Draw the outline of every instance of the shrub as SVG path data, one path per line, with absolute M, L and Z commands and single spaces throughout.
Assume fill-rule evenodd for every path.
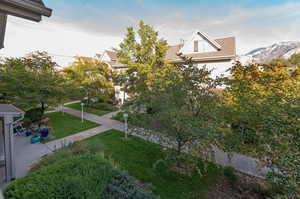
M 23 178 L 18 179 L 10 184 L 5 191 L 5 195 L 7 199 L 64 199 L 68 198 L 79 199 L 99 199 L 99 197 L 105 188 L 112 174 L 112 167 L 108 162 L 101 157 L 93 155 L 88 154 L 84 155 L 73 156 L 56 162 L 50 165 L 43 167 Z
M 25 114 L 24 119 L 29 122 L 32 122 L 39 121 L 42 117 L 44 113 L 43 109 L 41 108 L 35 108 L 31 109 L 25 112 Z
M 113 116 L 112 119 L 117 120 L 123 122 L 124 122 L 124 117 L 123 116 L 124 112 L 119 112 Z
M 224 167 L 224 174 L 228 179 L 231 184 L 234 185 L 238 182 L 238 178 L 236 174 L 235 173 L 234 169 L 230 167 L 226 167 L 225 169 Z
M 116 170 L 114 171 L 113 172 L 112 177 L 109 182 L 106 188 L 102 194 L 102 199 L 121 199 L 119 198 L 126 199 L 151 199 L 155 198 L 150 191 L 146 190 L 145 187 L 134 178 L 128 175 L 128 173 L 126 172 Z
M 105 103 L 96 103 L 92 104 L 92 106 L 93 108 L 105 111 L 116 111 L 117 109 L 117 108 L 109 104 Z

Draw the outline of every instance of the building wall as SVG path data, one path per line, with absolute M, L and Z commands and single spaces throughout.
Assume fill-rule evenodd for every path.
M 226 61 L 222 62 L 217 62 L 201 63 L 197 63 L 198 67 L 202 67 L 205 66 L 210 70 L 212 70 L 212 77 L 214 77 L 219 76 L 223 74 L 224 76 L 228 77 L 230 73 L 229 73 L 228 69 L 230 69 L 232 67 L 233 63 L 233 61 Z
M 196 34 L 194 34 L 192 38 L 192 39 L 185 43 L 180 52 L 184 54 L 200 53 L 209 52 L 213 52 L 217 51 L 207 40 L 203 39 L 200 35 Z M 194 41 L 198 41 L 198 52 L 194 52 Z
M 123 90 L 122 92 L 122 87 L 120 86 L 115 86 L 115 96 L 117 100 L 118 100 L 120 104 L 123 104 L 124 102 L 128 97 L 127 92 L 126 94 Z
M 101 60 L 102 61 L 107 61 L 107 62 L 111 61 L 110 57 L 108 56 L 106 52 L 105 52 L 102 57 Z

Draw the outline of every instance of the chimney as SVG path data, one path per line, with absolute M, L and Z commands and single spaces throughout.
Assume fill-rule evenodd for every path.
M 180 45 L 184 45 L 185 42 L 184 39 L 180 39 Z

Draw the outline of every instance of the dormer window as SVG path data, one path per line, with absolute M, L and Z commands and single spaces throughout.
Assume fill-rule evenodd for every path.
M 194 52 L 199 52 L 199 42 L 200 41 L 196 40 L 194 42 Z

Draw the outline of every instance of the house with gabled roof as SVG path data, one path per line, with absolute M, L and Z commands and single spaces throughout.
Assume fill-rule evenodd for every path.
M 168 62 L 176 64 L 177 63 L 183 63 L 184 61 L 183 57 L 191 58 L 192 62 L 200 67 L 205 65 L 209 69 L 214 71 L 212 73 L 213 77 L 223 75 L 227 76 L 229 74 L 228 70 L 232 65 L 236 58 L 236 48 L 235 37 L 218 38 L 216 39 L 213 38 L 204 33 L 197 30 L 192 35 L 188 41 L 175 45 L 169 46 L 165 57 Z M 112 70 L 117 72 L 119 71 L 126 70 L 126 65 L 121 64 L 118 60 L 116 52 L 111 50 L 105 50 L 99 60 L 106 62 L 112 69 Z M 122 104 L 127 97 L 120 86 L 116 86 L 116 98 L 120 100 Z

